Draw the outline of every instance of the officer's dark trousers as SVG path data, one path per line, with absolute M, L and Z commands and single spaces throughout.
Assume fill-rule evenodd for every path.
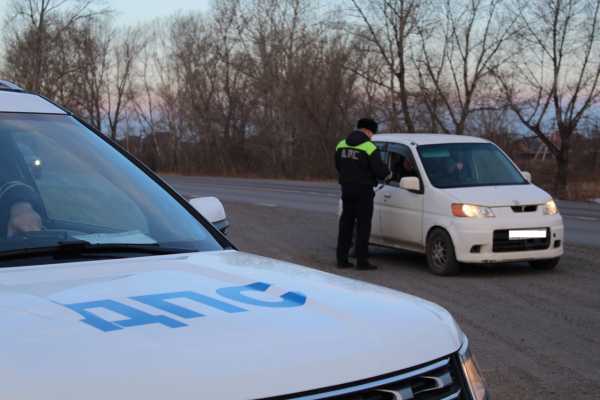
M 338 261 L 346 261 L 352 242 L 353 233 L 356 221 L 357 226 L 356 245 L 356 254 L 358 265 L 365 265 L 368 261 L 368 244 L 371 231 L 371 223 L 373 212 L 373 206 L 374 192 L 372 187 L 367 185 L 342 185 L 342 196 L 343 208 L 341 217 L 339 221 L 339 231 L 337 249 L 337 257 Z

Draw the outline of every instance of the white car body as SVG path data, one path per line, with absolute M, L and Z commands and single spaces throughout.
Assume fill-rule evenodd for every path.
M 445 357 L 458 351 L 462 338 L 451 316 L 441 307 L 410 295 L 290 264 L 235 251 L 218 252 L 0 269 L 0 306 L 3 318 L 0 340 L 2 396 L 8 399 L 62 399 L 82 396 L 90 400 L 110 397 L 154 399 L 255 399 L 300 392 L 344 384 L 399 371 Z M 187 310 L 203 314 L 202 318 L 187 318 L 135 301 L 132 297 L 181 292 L 199 293 L 248 311 L 230 313 L 181 297 L 169 301 Z M 305 296 L 305 303 L 297 307 L 281 308 L 260 307 L 220 296 L 216 289 L 250 284 L 262 281 L 272 285 L 265 293 L 253 292 L 247 295 L 265 302 L 278 303 L 285 292 L 297 292 Z M 127 317 L 103 307 L 98 301 L 116 302 L 155 316 L 159 315 L 182 324 L 174 327 L 157 322 L 128 327 L 123 322 Z M 116 329 L 104 331 L 84 322 L 82 315 L 67 306 L 86 302 L 97 305 L 86 310 L 108 322 Z
M 494 263 L 559 258 L 563 253 L 564 233 L 563 222 L 560 214 L 544 215 L 543 206 L 552 199 L 550 195 L 533 184 L 524 184 L 508 186 L 485 186 L 441 189 L 434 186 L 429 179 L 417 150 L 418 146 L 423 145 L 453 143 L 492 143 L 481 138 L 459 135 L 429 134 L 382 134 L 373 136 L 372 141 L 377 144 L 390 143 L 403 145 L 410 149 L 419 172 L 423 193 L 417 193 L 401 188 L 397 185 L 386 185 L 376 192 L 371 241 L 374 244 L 399 248 L 425 253 L 428 235 L 435 228 L 441 228 L 450 234 L 455 250 L 456 258 L 459 262 L 470 263 Z M 549 248 L 538 250 L 508 251 L 494 251 L 494 231 L 549 228 Z M 451 209 L 453 203 L 463 203 L 492 208 L 495 218 L 458 218 L 453 215 Z M 537 209 L 533 212 L 514 212 L 511 206 L 534 205 Z
M 467 339 L 449 313 L 441 307 L 408 294 L 279 261 L 239 252 L 230 244 L 218 250 L 148 256 L 99 259 L 59 258 L 50 263 L 32 263 L 28 257 L 36 248 L 14 249 L 21 261 L 13 265 L 11 251 L 0 251 L 0 307 L 2 318 L 0 333 L 0 397 L 15 400 L 64 399 L 237 399 L 294 398 L 309 399 L 360 398 L 385 394 L 397 399 L 486 399 L 487 395 L 468 348 Z M 71 115 L 36 95 L 25 93 L 0 80 L 0 118 L 15 119 L 15 112 L 37 118 L 38 114 Z M 130 164 L 115 155 L 121 164 L 153 178 L 153 189 L 186 209 L 187 224 L 206 226 L 206 222 L 161 180 L 132 160 Z M 192 200 L 193 206 L 212 222 L 227 221 L 220 202 L 210 199 Z M 221 244 L 229 242 L 215 230 L 205 231 Z M 94 139 L 102 134 L 91 130 L 84 132 Z M 123 243 L 132 239 L 122 234 Z

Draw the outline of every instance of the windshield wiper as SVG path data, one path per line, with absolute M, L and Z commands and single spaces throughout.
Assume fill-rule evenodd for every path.
M 128 244 L 106 243 L 96 244 L 81 240 L 59 242 L 56 246 L 35 247 L 18 249 L 0 252 L 0 261 L 35 258 L 40 257 L 54 257 L 62 259 L 81 258 L 122 258 L 125 254 L 133 256 L 136 255 L 163 255 L 193 252 L 195 250 L 189 249 L 173 248 L 163 247 L 158 244 Z

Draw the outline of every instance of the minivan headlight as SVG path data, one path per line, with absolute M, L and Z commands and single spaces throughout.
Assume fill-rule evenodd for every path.
M 559 213 L 558 208 L 555 201 L 552 199 L 545 203 L 543 212 L 544 212 L 545 215 L 554 215 Z
M 468 204 L 458 203 L 452 203 L 452 213 L 455 217 L 478 218 L 485 218 L 496 217 L 491 208 L 487 207 Z
M 488 400 L 489 396 L 486 387 L 485 382 L 482 376 L 475 360 L 469 349 L 469 343 L 467 337 L 463 335 L 463 344 L 459 351 L 459 356 L 462 369 L 471 395 L 474 400 Z

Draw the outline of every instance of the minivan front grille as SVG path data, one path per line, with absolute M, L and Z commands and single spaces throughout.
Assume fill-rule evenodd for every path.
M 519 205 L 517 206 L 511 206 L 511 209 L 516 213 L 530 212 L 534 212 L 537 211 L 538 206 L 536 205 Z
M 513 240 L 509 239 L 509 230 L 495 230 L 493 233 L 493 252 L 511 252 L 520 251 L 543 250 L 548 249 L 550 245 L 550 237 L 549 230 L 546 238 L 526 239 Z
M 419 367 L 370 379 L 349 384 L 285 396 L 271 398 L 268 400 L 283 399 L 308 400 L 330 399 L 341 400 L 467 400 L 463 386 L 464 381 L 458 360 L 454 355 Z

